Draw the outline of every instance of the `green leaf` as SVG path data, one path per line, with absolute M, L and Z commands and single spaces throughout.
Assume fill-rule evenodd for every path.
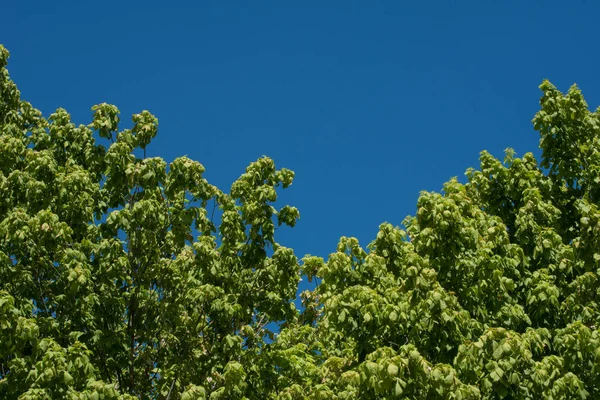
M 396 381 L 394 389 L 395 396 L 401 396 L 403 393 L 403 389 L 399 382 L 400 381 Z
M 64 371 L 63 374 L 63 379 L 65 384 L 69 385 L 73 380 L 73 378 L 68 371 Z
M 398 373 L 398 368 L 397 366 L 393 364 L 389 364 L 387 368 L 388 374 L 391 376 L 396 376 Z

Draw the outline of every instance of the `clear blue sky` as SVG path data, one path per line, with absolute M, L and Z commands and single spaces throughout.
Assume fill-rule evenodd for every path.
M 92 105 L 106 101 L 118 106 L 128 127 L 131 114 L 147 108 L 160 118 L 160 133 L 147 154 L 171 160 L 183 154 L 204 163 L 209 181 L 226 190 L 250 162 L 265 154 L 273 158 L 278 166 L 296 171 L 296 181 L 281 199 L 300 208 L 301 219 L 296 228 L 281 232 L 281 243 L 294 248 L 298 257 L 308 253 L 325 256 L 334 250 L 340 236 L 355 236 L 365 245 L 374 238 L 379 224 L 388 221 L 398 226 L 407 214 L 413 214 L 419 190 L 438 190 L 452 176 L 463 178 L 466 167 L 477 166 L 479 152 L 484 149 L 501 158 L 506 147 L 513 147 L 519 154 L 537 150 L 538 138 L 530 122 L 538 107 L 540 82 L 547 77 L 563 91 L 576 81 L 593 109 L 600 104 L 599 2 L 573 1 L 223 1 L 4 1 L 0 8 L 0 40 L 12 53 L 9 68 L 24 97 L 47 114 L 58 107 L 65 107 L 78 123 L 89 123 Z

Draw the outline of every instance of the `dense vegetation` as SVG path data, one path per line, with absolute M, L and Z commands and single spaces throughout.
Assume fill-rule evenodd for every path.
M 300 214 L 295 207 L 273 208 L 280 188 L 289 187 L 295 175 L 264 157 L 251 164 L 227 193 L 205 181 L 200 163 L 181 156 L 168 165 L 162 158 L 145 158 L 145 150 L 157 132 L 158 120 L 146 110 L 133 116 L 132 129 L 119 129 L 119 109 L 109 104 L 96 105 L 90 125 L 75 125 L 63 108 L 45 118 L 21 97 L 6 71 L 8 52 L 0 46 L 0 398 L 7 399 L 368 399 L 529 399 L 600 399 L 600 269 L 600 111 L 591 112 L 576 86 L 563 95 L 546 80 L 542 85 L 541 109 L 532 121 L 541 138 L 541 164 L 529 153 L 518 159 L 509 149 L 503 162 L 483 151 L 479 170 L 469 169 L 465 185 L 452 178 L 439 193 L 421 193 L 415 216 L 406 218 L 402 229 L 385 223 L 366 250 L 353 238 L 343 238 L 327 260 L 309 256 L 299 261 L 292 250 L 277 244 L 275 232 L 280 225 L 294 226 Z M 302 293 L 302 310 L 294 306 L 300 276 L 319 282 L 315 290 Z M 278 323 L 278 335 L 267 328 Z

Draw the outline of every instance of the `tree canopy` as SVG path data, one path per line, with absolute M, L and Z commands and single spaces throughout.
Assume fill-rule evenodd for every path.
M 532 125 L 540 135 L 541 161 L 530 152 L 518 159 L 510 148 L 502 161 L 482 151 L 479 169 L 468 169 L 465 184 L 451 178 L 440 193 L 422 192 L 414 216 L 407 217 L 400 228 L 384 222 L 373 242 L 362 248 L 356 239 L 343 237 L 327 260 L 309 255 L 299 260 L 292 250 L 277 243 L 276 229 L 295 226 L 300 214 L 294 206 L 274 207 L 279 191 L 291 185 L 295 174 L 264 157 L 249 165 L 226 193 L 203 178 L 204 166 L 184 156 L 168 163 L 145 152 L 158 130 L 158 119 L 147 111 L 133 115 L 130 129 L 120 127 L 119 109 L 110 104 L 96 104 L 90 124 L 77 126 L 63 108 L 46 117 L 21 97 L 7 70 L 8 50 L 0 48 L 0 398 L 13 399 L 397 399 L 600 399 L 600 108 L 592 113 L 576 85 L 563 94 L 547 80 L 541 84 L 542 97 Z M 301 294 L 302 308 L 295 306 L 300 277 L 318 283 Z

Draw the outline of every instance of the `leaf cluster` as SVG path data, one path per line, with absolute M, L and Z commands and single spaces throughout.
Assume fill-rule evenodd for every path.
M 356 239 L 343 237 L 327 260 L 309 255 L 299 261 L 292 250 L 279 244 L 275 233 L 282 225 L 294 227 L 300 212 L 293 206 L 276 207 L 279 191 L 291 186 L 295 174 L 264 156 L 251 164 L 226 192 L 207 182 L 202 164 L 183 156 L 170 162 L 145 155 L 158 131 L 158 119 L 146 110 L 133 116 L 129 128 L 123 127 L 118 108 L 104 103 L 93 107 L 92 123 L 75 126 L 66 110 L 59 109 L 46 118 L 22 98 L 7 69 L 8 51 L 0 46 L 0 333 L 0 397 L 8 399 L 397 399 L 599 399 L 600 393 L 600 110 L 590 111 L 576 85 L 564 94 L 544 80 L 540 107 L 532 123 L 541 136 L 542 157 L 539 163 L 530 152 L 519 159 L 510 148 L 502 161 L 482 151 L 479 169 L 468 169 L 466 183 L 451 178 L 440 193 L 422 192 L 414 215 L 405 219 L 401 228 L 384 222 L 374 240 L 364 249 Z M 315 289 L 300 293 L 301 310 L 294 306 L 301 277 L 316 282 Z

